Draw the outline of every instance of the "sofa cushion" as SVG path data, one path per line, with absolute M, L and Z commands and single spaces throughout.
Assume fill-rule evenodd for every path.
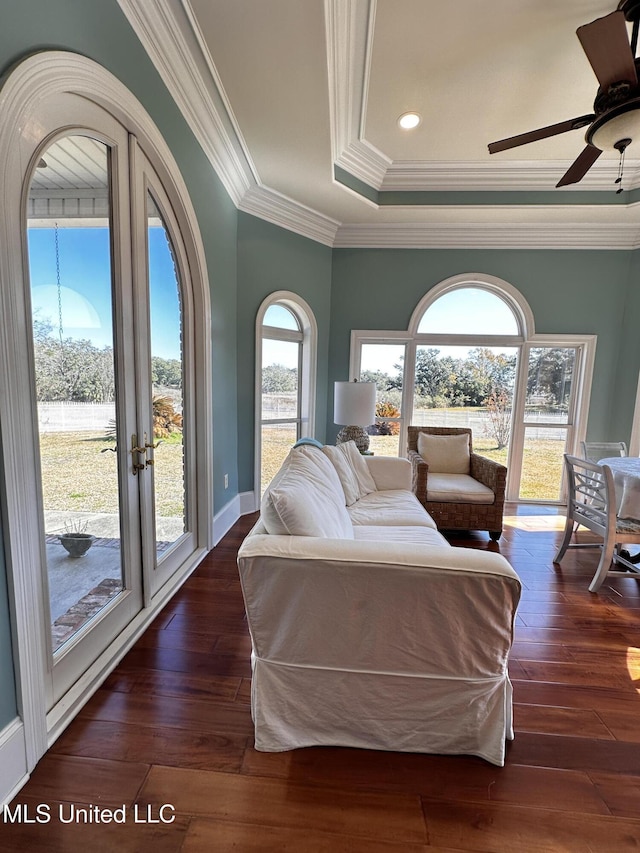
M 470 466 L 469 435 L 465 433 L 448 435 L 436 435 L 420 432 L 418 436 L 417 444 L 418 454 L 429 464 L 429 473 L 469 474 Z
M 488 487 L 468 475 L 451 473 L 434 473 L 430 471 L 427 480 L 427 501 L 453 503 L 493 504 L 495 498 L 493 491 Z
M 404 526 L 415 526 L 436 528 L 435 523 L 411 491 L 401 490 L 385 490 L 370 493 L 348 508 L 349 515 L 354 526 L 365 525 Z
M 309 536 L 336 539 L 353 539 L 353 527 L 345 506 L 343 489 L 334 467 L 322 451 L 309 445 L 303 445 L 291 451 L 262 498 L 261 507 L 262 520 L 269 534 Z
M 451 547 L 443 535 L 434 528 L 421 526 L 361 525 L 354 527 L 354 539 L 361 541 L 386 542 L 395 542 L 399 543 L 441 547 Z
M 344 491 L 346 505 L 350 506 L 361 498 L 376 490 L 376 485 L 364 459 L 354 441 L 348 441 L 335 446 L 327 445 L 321 449 L 332 463 L 336 470 Z

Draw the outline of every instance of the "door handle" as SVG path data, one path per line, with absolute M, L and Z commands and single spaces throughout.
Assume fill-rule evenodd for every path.
M 148 455 L 148 450 L 153 451 L 161 442 L 152 443 L 154 442 L 149 443 L 146 431 L 144 434 L 144 443 L 145 463 L 144 467 L 153 466 L 154 462 L 153 453 L 150 455 Z
M 146 456 L 146 447 L 137 445 L 138 439 L 137 434 L 132 434 L 131 439 L 131 447 L 130 452 L 133 456 L 132 467 L 134 476 L 137 475 L 138 471 L 145 469 L 146 465 L 145 463 L 140 461 L 140 454 L 144 457 Z M 137 453 L 138 458 L 135 457 Z

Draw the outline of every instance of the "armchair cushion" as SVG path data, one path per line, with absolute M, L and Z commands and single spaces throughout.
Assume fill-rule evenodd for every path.
M 470 458 L 469 435 L 464 433 L 447 435 L 436 435 L 422 432 L 418 434 L 417 445 L 418 452 L 428 465 L 430 473 L 457 474 L 470 474 Z
M 495 499 L 494 492 L 488 487 L 467 474 L 443 474 L 430 472 L 427 481 L 427 501 L 432 501 L 449 503 L 461 503 L 492 504 Z

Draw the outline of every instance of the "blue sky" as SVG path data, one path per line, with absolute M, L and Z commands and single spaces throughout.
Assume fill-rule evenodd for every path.
M 60 227 L 58 231 L 63 333 L 64 337 L 89 339 L 97 347 L 112 346 L 113 334 L 109 234 L 107 227 L 67 228 Z M 150 299 L 152 354 L 165 358 L 180 358 L 180 336 L 178 291 L 173 264 L 163 227 L 153 227 L 148 230 L 150 261 Z M 53 326 L 51 334 L 57 337 L 59 333 L 58 296 L 55 244 L 55 232 L 53 228 L 29 228 L 28 235 L 33 317 L 43 320 L 49 319 Z

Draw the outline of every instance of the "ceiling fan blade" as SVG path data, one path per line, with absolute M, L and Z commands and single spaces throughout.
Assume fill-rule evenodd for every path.
M 614 83 L 624 81 L 636 85 L 638 81 L 634 59 L 629 42 L 629 38 L 623 11 L 616 11 L 578 28 L 576 32 L 589 61 L 601 86 L 607 88 Z
M 602 153 L 601 150 L 591 145 L 587 145 L 585 148 L 556 185 L 556 187 L 560 187 L 579 182 L 586 174 Z
M 590 124 L 596 116 L 592 114 L 575 118 L 515 136 L 488 144 L 489 153 L 495 153 L 513 148 L 586 126 Z

